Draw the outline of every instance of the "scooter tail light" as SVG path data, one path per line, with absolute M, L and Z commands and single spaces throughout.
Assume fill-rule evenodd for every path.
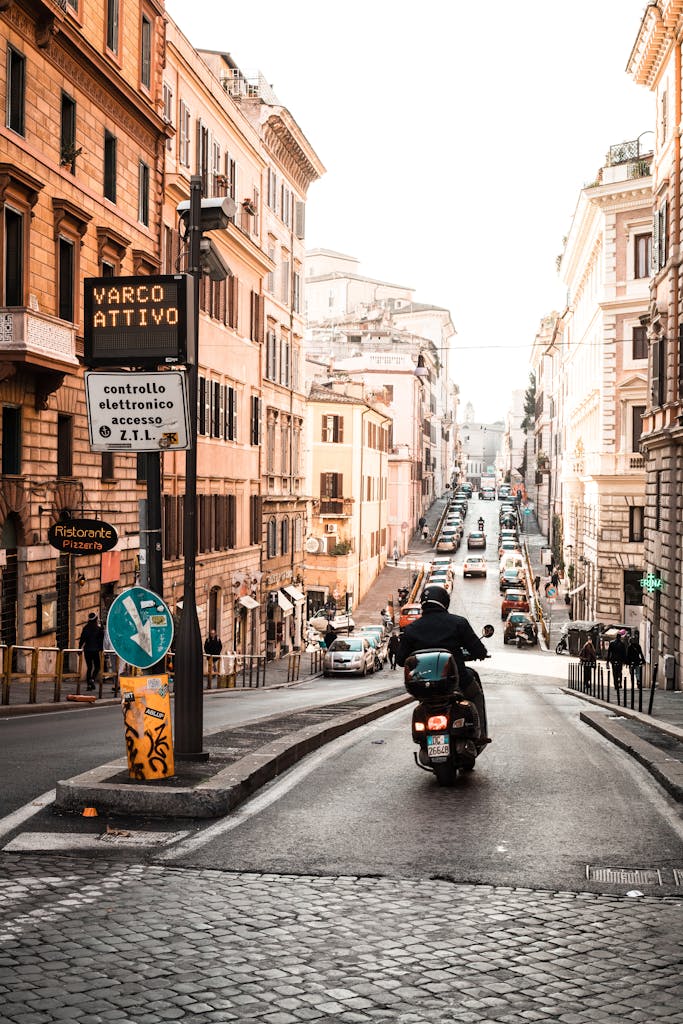
M 424 732 L 426 727 L 424 722 L 420 721 L 416 721 L 414 724 L 414 732 Z
M 429 717 L 427 721 L 427 728 L 431 731 L 437 731 L 447 729 L 449 721 L 447 715 L 435 715 Z

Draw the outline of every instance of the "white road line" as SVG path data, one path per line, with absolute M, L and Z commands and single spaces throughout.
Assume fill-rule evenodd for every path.
M 53 789 L 34 799 L 30 802 L 4 818 L 0 820 L 0 839 L 7 834 L 50 804 L 53 803 L 56 797 L 56 790 Z

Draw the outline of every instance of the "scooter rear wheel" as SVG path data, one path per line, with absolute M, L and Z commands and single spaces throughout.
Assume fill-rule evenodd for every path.
M 439 786 L 444 787 L 449 787 L 455 784 L 457 777 L 457 770 L 451 763 L 446 763 L 444 764 L 434 765 L 434 770 Z

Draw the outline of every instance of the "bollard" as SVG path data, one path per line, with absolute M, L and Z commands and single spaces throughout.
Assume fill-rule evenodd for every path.
M 171 721 L 169 682 L 168 675 L 163 674 L 156 676 L 128 676 L 120 678 L 125 737 L 129 777 L 140 781 L 168 778 L 174 775 L 174 764 Z

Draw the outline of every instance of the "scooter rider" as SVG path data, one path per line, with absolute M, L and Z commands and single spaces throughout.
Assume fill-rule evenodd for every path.
M 483 517 L 480 517 L 478 521 L 478 527 L 480 532 L 484 532 L 484 521 Z
M 444 588 L 434 585 L 425 587 L 421 598 L 422 616 L 403 629 L 396 661 L 402 667 L 407 658 L 417 650 L 440 648 L 448 650 L 453 655 L 458 669 L 459 687 L 464 696 L 474 704 L 479 715 L 481 730 L 481 743 L 489 742 L 483 689 L 475 673 L 469 671 L 464 661 L 463 650 L 476 660 L 484 660 L 489 652 L 478 637 L 465 617 L 449 613 L 450 596 Z

